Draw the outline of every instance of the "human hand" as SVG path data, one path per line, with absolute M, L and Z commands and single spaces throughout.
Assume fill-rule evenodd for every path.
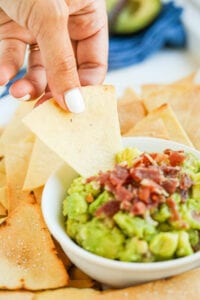
M 10 1 L 6 0 L 0 0 L 0 85 L 4 85 L 17 74 L 24 61 L 26 46 L 37 43 L 39 47 L 39 51 L 29 51 L 27 72 L 24 78 L 17 80 L 10 88 L 10 93 L 16 98 L 20 100 L 28 100 L 38 98 L 42 94 L 49 91 L 63 109 L 67 109 L 73 112 L 80 112 L 84 110 L 84 103 L 79 89 L 79 85 L 102 84 L 107 68 L 108 36 L 107 29 L 107 18 L 104 0 L 14 0 Z

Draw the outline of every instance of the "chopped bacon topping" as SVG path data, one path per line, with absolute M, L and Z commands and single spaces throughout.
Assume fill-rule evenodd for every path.
M 102 214 L 108 216 L 106 217 L 111 217 L 115 214 L 120 210 L 120 202 L 115 200 L 111 200 L 111 201 L 105 203 L 100 207 L 98 208 L 96 212 L 96 216 L 101 216 Z
M 175 151 L 168 149 L 167 149 L 163 152 L 168 155 L 171 166 L 178 166 L 182 164 L 185 159 L 185 155 L 184 151 Z
M 175 151 L 168 149 L 161 153 L 144 153 L 134 160 L 132 166 L 124 165 L 116 165 L 113 171 L 101 172 L 96 176 L 94 176 L 86 180 L 89 182 L 95 180 L 99 183 L 101 188 L 109 191 L 113 196 L 114 199 L 102 205 L 96 212 L 97 216 L 103 214 L 107 216 L 111 216 L 119 210 L 127 211 L 135 215 L 145 215 L 146 210 L 157 206 L 162 203 L 167 203 L 172 212 L 173 218 L 176 221 L 179 217 L 176 202 L 170 196 L 176 192 L 178 192 L 181 196 L 184 202 L 192 185 L 192 181 L 188 174 L 182 172 L 181 166 L 186 157 L 185 153 L 182 151 Z

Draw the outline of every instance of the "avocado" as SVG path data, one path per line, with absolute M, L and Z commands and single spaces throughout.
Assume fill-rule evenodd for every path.
M 96 218 L 93 218 L 93 219 L 85 224 L 81 224 L 83 225 L 79 228 L 79 231 L 76 236 L 77 242 L 85 249 L 91 252 L 101 256 L 109 258 L 114 259 L 118 258 L 118 254 L 121 252 L 123 245 L 124 241 L 124 237 L 123 235 L 118 228 L 115 227 L 111 229 L 102 222 Z
M 129 239 L 128 239 L 125 244 L 123 251 L 121 251 L 119 255 L 119 259 L 122 261 L 133 262 L 138 262 L 143 261 L 143 257 L 148 253 L 148 244 L 146 241 L 140 240 L 136 237 L 133 238 Z
M 176 252 L 177 257 L 181 257 L 191 255 L 193 252 L 193 250 L 191 246 L 189 238 L 189 234 L 185 231 L 181 231 L 177 234 L 179 234 L 178 245 Z
M 66 216 L 71 219 L 75 219 L 80 220 L 80 217 L 83 215 L 87 214 L 88 206 L 87 202 L 85 200 L 85 196 L 80 193 L 74 193 L 66 197 L 63 203 L 63 215 Z
M 150 224 L 145 220 L 139 217 L 134 217 L 126 213 L 120 212 L 116 213 L 113 218 L 115 222 L 124 234 L 129 237 L 136 237 L 141 238 L 147 240 L 151 239 L 152 236 L 156 234 L 156 229 L 154 225 Z
M 127 0 L 119 13 L 116 9 L 117 14 L 110 23 L 110 30 L 112 33 L 123 34 L 128 34 L 136 32 L 144 28 L 152 22 L 159 13 L 161 9 L 161 0 Z M 119 1 L 107 0 L 107 5 L 109 14 L 111 14 L 115 7 Z
M 179 239 L 179 235 L 176 233 L 164 232 L 160 232 L 162 233 L 157 234 L 151 241 L 149 245 L 151 252 L 159 258 L 168 259 L 173 257 L 177 248 Z

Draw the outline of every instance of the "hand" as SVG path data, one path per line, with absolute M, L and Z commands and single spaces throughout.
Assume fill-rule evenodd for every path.
M 106 9 L 104 0 L 16 0 L 10 1 L 6 0 L 0 0 L 0 85 L 5 85 L 9 80 L 15 76 L 23 64 L 26 50 L 26 46 L 37 43 L 39 47 L 39 51 L 29 51 L 27 71 L 25 77 L 13 83 L 10 89 L 10 93 L 16 98 L 23 100 L 27 100 L 36 98 L 46 91 L 50 91 L 53 96 L 62 108 L 75 112 L 81 112 L 84 108 L 83 100 L 78 87 L 81 85 L 101 84 L 104 79 L 107 67 L 108 38 Z

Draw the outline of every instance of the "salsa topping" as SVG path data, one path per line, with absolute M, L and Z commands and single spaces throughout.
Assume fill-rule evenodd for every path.
M 112 215 L 118 211 L 121 210 L 127 211 L 136 216 L 144 216 L 147 210 L 158 207 L 162 203 L 167 203 L 172 212 L 174 220 L 180 219 L 176 209 L 176 204 L 170 196 L 176 192 L 179 192 L 183 201 L 185 201 L 187 194 L 193 183 L 193 182 L 189 175 L 181 170 L 181 166 L 186 158 L 184 151 L 176 151 L 167 149 L 162 153 L 142 153 L 140 156 L 133 160 L 132 165 L 122 162 L 121 164 L 116 164 L 115 168 L 106 172 L 101 172 L 96 176 L 87 179 L 87 182 L 93 181 L 97 181 L 102 189 L 111 192 L 113 199 L 102 206 L 97 210 L 96 215 L 104 214 L 107 216 Z

